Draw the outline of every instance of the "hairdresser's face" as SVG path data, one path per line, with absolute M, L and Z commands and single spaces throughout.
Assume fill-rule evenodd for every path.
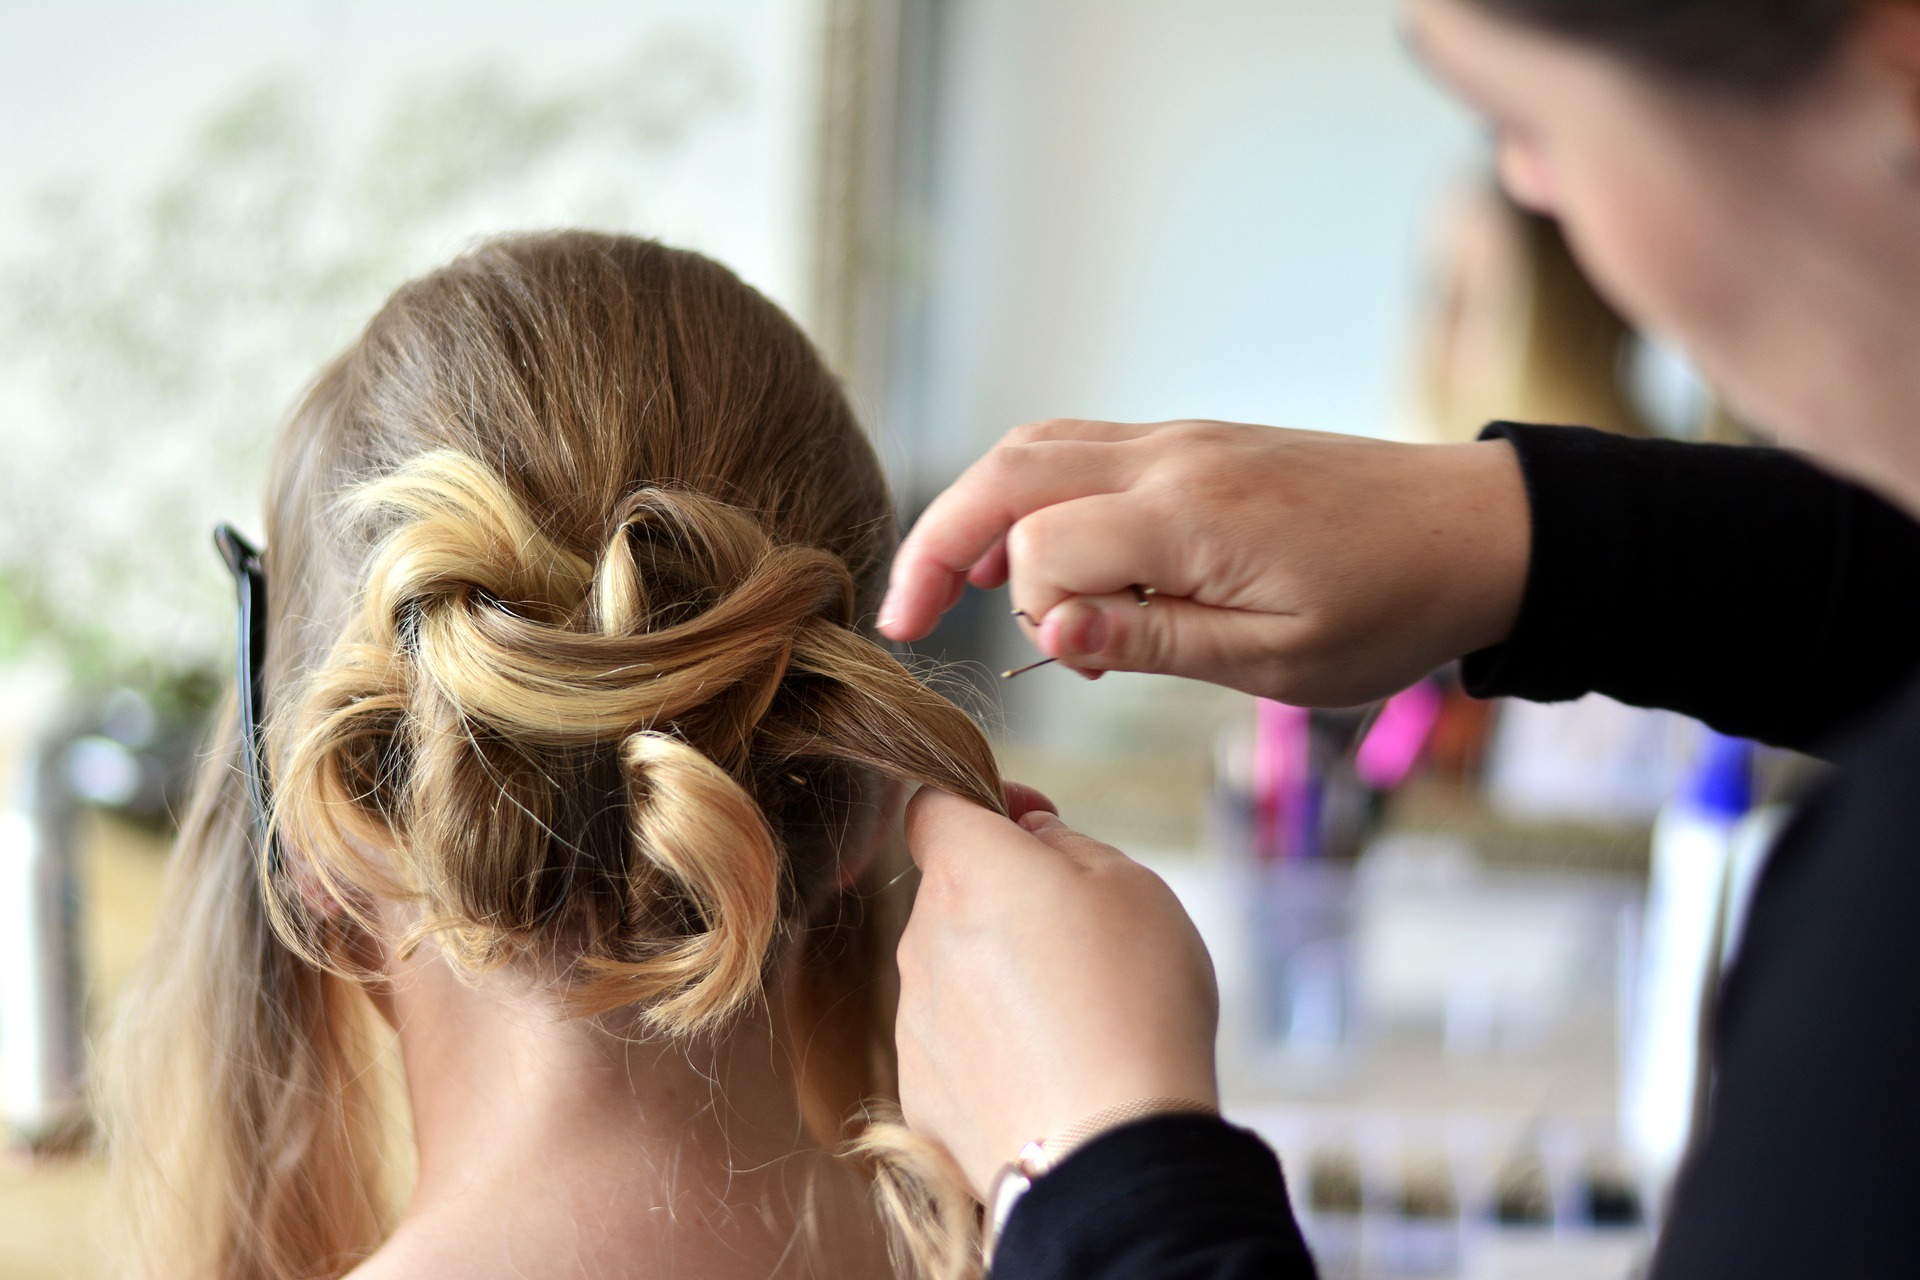
M 1787 101 L 1761 104 L 1654 80 L 1605 52 L 1518 26 L 1462 0 L 1405 0 L 1406 31 L 1419 54 L 1494 130 L 1501 180 L 1518 202 L 1558 218 L 1595 284 L 1639 326 L 1681 344 L 1740 416 L 1920 505 L 1920 405 L 1912 367 L 1920 362 L 1920 308 L 1911 300 L 1920 199 L 1884 162 L 1886 145 L 1905 141 L 1904 87 L 1873 72 L 1851 49 L 1843 67 Z

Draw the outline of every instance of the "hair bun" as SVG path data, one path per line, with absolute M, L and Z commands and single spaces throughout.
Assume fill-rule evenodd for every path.
M 777 547 L 749 514 L 692 491 L 650 487 L 625 500 L 596 568 L 542 531 L 498 477 L 468 457 L 443 452 L 424 456 L 357 495 L 356 509 L 403 520 L 384 535 L 369 572 L 367 615 L 371 642 L 403 656 L 413 684 L 433 687 L 470 721 L 498 732 L 557 745 L 609 740 L 641 728 L 669 725 L 726 765 L 737 764 L 782 678 L 797 635 L 812 619 L 851 622 L 853 583 L 843 563 L 817 547 Z
M 628 785 L 631 835 L 645 866 L 630 869 L 626 886 L 628 919 L 654 920 L 663 902 L 681 902 L 691 907 L 692 928 L 665 945 L 651 938 L 614 937 L 585 957 L 575 1002 L 590 1012 L 644 1003 L 643 1017 L 655 1028 L 693 1034 L 722 1020 L 759 994 L 762 965 L 777 927 L 780 899 L 779 850 L 758 806 L 733 777 L 707 757 L 666 733 L 643 732 L 630 735 L 621 745 L 620 760 Z
M 695 491 L 657 486 L 632 493 L 609 515 L 600 555 L 592 563 L 548 533 L 498 474 L 463 453 L 429 452 L 352 495 L 348 504 L 374 541 L 358 615 L 309 686 L 290 770 L 290 821 L 315 849 L 323 881 L 345 902 L 365 887 L 421 905 L 420 935 L 432 934 L 461 963 L 481 969 L 529 952 L 563 958 L 577 1005 L 595 1011 L 636 1004 L 650 1025 L 678 1033 L 707 1028 L 758 993 L 763 962 L 787 904 L 793 852 L 760 792 L 800 770 L 817 785 L 829 769 L 850 766 L 932 783 L 996 806 L 991 751 L 966 717 L 851 626 L 855 584 L 842 560 L 821 548 L 777 544 L 753 515 Z M 805 796 L 809 832 L 828 829 L 830 807 L 852 799 L 829 787 Z M 358 851 L 403 848 L 389 868 Z

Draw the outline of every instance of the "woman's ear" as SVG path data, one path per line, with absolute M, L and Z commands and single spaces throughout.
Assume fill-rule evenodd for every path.
M 329 924 L 334 924 L 350 918 L 345 906 L 317 872 L 310 858 L 300 844 L 282 832 L 279 841 L 284 859 L 284 872 L 293 885 L 303 911 L 309 918 Z
M 355 968 L 370 974 L 387 972 L 393 959 L 388 940 L 404 931 L 388 927 L 383 901 L 352 885 L 331 884 L 318 870 L 312 855 L 296 840 L 283 839 L 285 875 L 290 879 L 304 914 L 327 929 L 340 956 Z M 346 835 L 354 855 L 374 868 L 392 866 L 392 848 L 376 848 L 357 836 Z
M 1865 50 L 1876 70 L 1886 79 L 1892 96 L 1879 126 L 1880 136 L 1877 145 L 1880 162 L 1891 176 L 1920 188 L 1920 7 L 1909 0 L 1877 0 L 1865 7 L 1855 48 Z

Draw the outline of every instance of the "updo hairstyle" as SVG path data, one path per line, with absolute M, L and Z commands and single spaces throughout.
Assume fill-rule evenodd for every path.
M 271 858 L 250 821 L 231 706 L 182 828 L 163 936 L 123 1033 L 122 1105 L 114 1139 L 138 1270 L 145 1276 L 277 1280 L 340 1275 L 379 1243 L 392 1217 L 359 985 L 378 981 L 354 943 L 405 919 L 400 946 L 436 945 L 460 971 L 534 984 L 620 1035 L 687 1038 L 717 1033 L 783 979 L 809 1048 L 801 1103 L 826 1138 L 858 1137 L 872 1102 L 893 1098 L 891 953 L 901 916 L 899 852 L 864 867 L 847 852 L 877 820 L 884 780 L 939 787 L 999 809 L 999 778 L 986 740 L 965 714 L 906 670 L 868 631 L 897 531 L 878 463 L 840 388 L 796 325 L 714 261 L 636 238 L 570 232 L 496 240 L 398 291 L 348 351 L 323 371 L 287 423 L 272 467 L 267 522 L 266 754 L 282 858 Z M 976 1273 L 971 1204 L 949 1161 L 895 1128 L 867 1130 L 879 1191 L 924 1271 Z

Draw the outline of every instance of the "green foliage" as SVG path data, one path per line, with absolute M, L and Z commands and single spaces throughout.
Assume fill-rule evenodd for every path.
M 26 240 L 0 250 L 0 431 L 8 458 L 0 480 L 0 658 L 29 648 L 56 653 L 82 678 L 164 684 L 225 664 L 231 621 L 230 587 L 209 546 L 212 523 L 225 518 L 258 531 L 257 498 L 275 425 L 300 388 L 396 285 L 488 232 L 563 221 L 644 228 L 651 198 L 704 126 L 740 103 L 741 79 L 724 53 L 687 37 L 664 37 L 598 75 L 554 91 L 535 91 L 494 70 L 461 71 L 399 92 L 369 132 L 347 133 L 296 76 L 271 77 L 206 119 L 153 188 L 129 206 L 84 183 L 40 193 Z

